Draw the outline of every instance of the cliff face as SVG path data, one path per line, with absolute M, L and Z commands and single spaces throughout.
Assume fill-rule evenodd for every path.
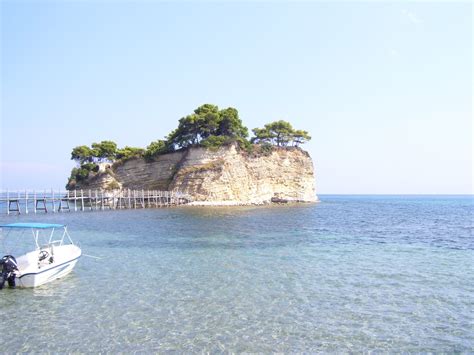
M 231 145 L 214 151 L 203 148 L 195 148 L 163 155 L 158 157 L 155 162 L 147 162 L 142 159 L 133 159 L 120 164 L 116 164 L 106 171 L 91 178 L 79 188 L 105 189 L 116 188 L 123 188 L 153 190 L 176 190 L 190 195 L 195 204 L 210 204 L 221 205 L 244 204 L 257 204 L 286 201 L 293 202 L 312 202 L 317 201 L 314 184 L 314 172 L 311 158 L 307 153 L 297 148 L 283 149 L 276 149 L 269 155 L 250 156 L 238 150 L 235 146 Z

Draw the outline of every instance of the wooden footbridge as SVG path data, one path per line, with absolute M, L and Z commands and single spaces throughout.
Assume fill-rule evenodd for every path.
M 0 191 L 0 213 L 12 214 L 45 213 L 69 212 L 74 211 L 87 211 L 113 209 L 124 209 L 155 208 L 177 206 L 189 203 L 191 199 L 188 195 L 175 191 L 143 190 L 133 190 L 129 189 L 115 190 L 62 190 L 64 191 L 51 189 L 38 192 L 33 190 L 11 191 Z

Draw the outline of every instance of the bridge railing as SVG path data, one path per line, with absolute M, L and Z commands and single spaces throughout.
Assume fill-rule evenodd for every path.
M 31 213 L 53 213 L 71 211 L 80 211 L 114 209 L 156 208 L 176 206 L 190 203 L 191 197 L 178 191 L 121 189 L 111 190 L 88 189 L 68 190 L 56 190 L 52 189 L 38 190 L 26 190 L 4 190 L 0 191 L 0 213 L 12 214 Z

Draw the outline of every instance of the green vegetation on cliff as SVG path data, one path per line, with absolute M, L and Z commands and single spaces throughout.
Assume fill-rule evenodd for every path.
M 94 143 L 89 147 L 84 145 L 73 148 L 71 155 L 71 159 L 77 162 L 77 167 L 73 168 L 66 187 L 67 189 L 74 188 L 76 184 L 86 180 L 90 175 L 90 173 L 97 173 L 99 170 L 99 163 L 113 162 L 119 160 L 124 160 L 136 157 L 142 157 L 145 151 L 144 149 L 127 146 L 117 150 L 117 143 L 110 141 L 103 141 L 99 143 Z
M 178 128 L 176 129 L 167 136 L 166 144 L 174 148 L 185 148 L 198 145 L 209 146 L 218 146 L 222 144 L 227 140 L 247 139 L 248 135 L 248 129 L 243 125 L 235 108 L 230 108 L 219 110 L 218 106 L 209 104 L 205 104 L 196 109 L 193 114 L 184 117 L 179 120 Z
M 295 130 L 290 123 L 282 120 L 280 120 L 265 125 L 264 128 L 256 128 L 252 130 L 255 136 L 251 140 L 252 143 L 266 143 L 278 146 L 297 146 L 306 142 L 310 140 L 311 138 L 307 131 L 301 130 Z
M 217 105 L 205 104 L 195 109 L 193 113 L 179 119 L 178 127 L 174 130 L 164 139 L 151 142 L 146 149 L 126 146 L 119 149 L 114 141 L 102 141 L 98 143 L 94 143 L 89 147 L 84 145 L 73 148 L 71 155 L 71 159 L 77 162 L 77 167 L 72 169 L 67 188 L 72 188 L 78 183 L 87 179 L 91 174 L 99 171 L 99 163 L 111 163 L 123 161 L 137 157 L 141 157 L 151 161 L 161 154 L 165 154 L 180 149 L 200 146 L 211 149 L 217 149 L 222 146 L 236 143 L 241 148 L 249 152 L 259 152 L 263 154 L 270 154 L 274 147 L 298 146 L 312 139 L 307 131 L 295 130 L 289 122 L 281 120 L 266 124 L 263 128 L 256 128 L 252 130 L 254 137 L 248 140 L 249 130 L 243 124 L 236 109 L 231 107 L 220 110 Z

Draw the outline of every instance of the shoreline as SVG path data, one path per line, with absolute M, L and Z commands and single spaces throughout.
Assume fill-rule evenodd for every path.
M 181 207 L 228 207 L 237 206 L 235 207 L 242 206 L 275 206 L 296 205 L 313 204 L 321 202 L 321 201 L 317 196 L 316 199 L 312 201 L 298 200 L 290 200 L 279 202 L 266 201 L 258 202 L 253 202 L 231 201 L 194 201 L 184 205 L 179 206 Z

